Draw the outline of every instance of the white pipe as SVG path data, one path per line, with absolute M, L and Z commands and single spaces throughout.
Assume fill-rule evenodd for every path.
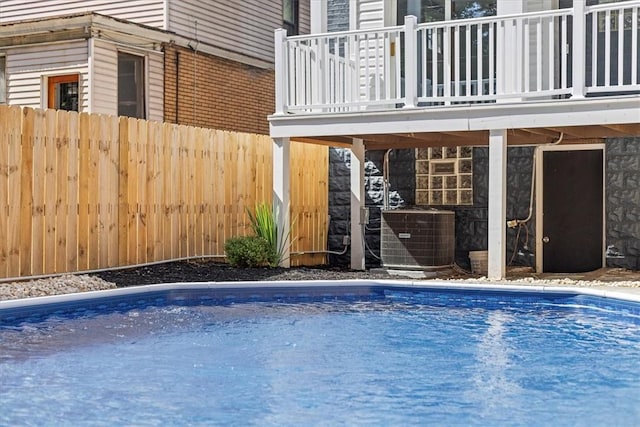
M 531 220 L 533 213 L 534 195 L 535 183 L 536 173 L 535 175 L 536 168 L 536 164 L 539 152 L 543 147 L 557 145 L 561 143 L 564 137 L 564 133 L 561 133 L 557 141 L 547 144 L 537 145 L 534 151 L 532 163 L 532 172 L 531 181 L 530 200 L 529 213 L 528 217 L 522 220 L 516 219 L 516 225 L 525 224 Z
M 385 210 L 389 209 L 389 154 L 392 149 L 387 149 L 384 155 L 383 166 L 383 209 Z

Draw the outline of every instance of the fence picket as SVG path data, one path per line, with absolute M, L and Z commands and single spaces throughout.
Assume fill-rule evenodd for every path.
M 44 219 L 44 232 L 43 273 L 56 273 L 56 268 L 57 244 L 56 240 L 57 236 L 56 225 L 58 189 L 57 180 L 58 173 L 57 168 L 57 154 L 63 151 L 58 148 L 57 119 L 57 112 L 54 110 L 46 110 L 44 115 L 45 125 L 45 133 L 44 138 L 45 150 L 44 181 L 42 186 L 44 190 L 43 219 Z
M 8 151 L 8 144 L 0 143 L 0 275 L 7 275 L 8 247 L 8 231 L 7 226 L 9 209 L 8 178 L 9 174 Z M 0 105 L 0 141 L 9 141 L 10 138 L 9 107 Z
M 56 192 L 54 212 L 55 216 L 55 272 L 67 272 L 67 246 L 68 226 L 67 222 L 68 216 L 70 192 L 69 191 L 70 182 L 69 171 L 69 137 L 70 113 L 63 111 L 58 111 L 55 117 L 56 135 L 56 151 L 57 153 L 54 172 L 56 179 Z
M 7 228 L 7 238 L 8 242 L 7 249 L 8 256 L 7 265 L 7 277 L 15 277 L 21 275 L 20 261 L 20 257 L 22 229 L 22 220 L 21 215 L 23 211 L 22 200 L 22 139 L 24 135 L 22 121 L 23 110 L 18 107 L 10 107 L 8 114 L 7 121 L 9 125 L 13 124 L 13 129 L 9 131 L 9 138 L 7 141 L 7 164 L 8 168 L 7 173 L 7 183 L 8 187 L 7 196 L 8 211 Z M 30 216 L 24 219 L 25 222 L 30 221 Z

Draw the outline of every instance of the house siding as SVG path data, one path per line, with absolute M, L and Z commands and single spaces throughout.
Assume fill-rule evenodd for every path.
M 240 3 L 236 3 L 225 1 L 214 1 L 204 4 L 200 1 L 192 0 L 171 0 L 169 4 L 169 30 L 188 37 L 238 53 L 273 63 L 274 50 L 273 35 L 274 29 L 282 27 L 282 1 L 262 0 L 250 0 Z M 299 9 L 301 33 L 308 33 L 310 26 L 309 0 L 302 0 Z
M 114 115 L 117 114 L 117 50 L 114 44 L 95 40 L 93 48 L 93 65 L 92 88 L 92 112 L 97 113 Z
M 164 29 L 164 0 L 0 0 L 0 23 L 5 23 L 29 19 L 33 19 L 87 12 L 95 12 L 138 23 Z
M 273 70 L 255 67 L 215 56 L 174 46 L 166 45 L 165 49 L 164 62 L 165 71 L 164 78 L 164 118 L 167 122 L 243 132 L 269 134 L 267 116 L 274 112 L 274 75 Z
M 384 0 L 361 0 L 357 1 L 356 18 L 356 29 L 368 29 L 384 27 L 384 19 L 385 15 Z
M 88 46 L 88 42 L 83 40 L 70 42 L 45 44 L 6 50 L 7 94 L 7 102 L 11 105 L 21 105 L 36 108 L 46 107 L 45 98 L 43 96 L 43 76 L 51 76 L 71 74 L 79 74 L 79 108 L 83 111 L 87 111 L 89 104 Z

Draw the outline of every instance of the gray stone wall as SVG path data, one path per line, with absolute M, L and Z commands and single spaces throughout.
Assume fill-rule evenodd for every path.
M 345 249 L 344 242 L 344 236 L 350 235 L 350 150 L 331 148 L 329 154 L 329 213 L 330 217 L 328 245 L 330 251 L 341 252 Z M 384 151 L 367 151 L 365 162 L 365 204 L 369 211 L 369 223 L 365 227 L 366 251 L 366 262 L 369 267 L 379 265 L 380 229 L 381 211 L 384 205 L 383 194 L 383 171 Z M 394 150 L 389 154 L 390 170 L 389 179 L 390 183 L 389 206 L 393 208 L 413 205 L 415 201 L 415 159 L 413 150 Z M 333 254 L 329 257 L 331 265 L 349 265 L 350 253 L 348 247 L 346 251 L 343 255 Z
M 476 147 L 474 151 L 474 206 L 469 208 L 463 207 L 456 208 L 457 213 L 456 240 L 456 260 L 462 267 L 468 267 L 468 252 L 472 250 L 486 250 L 488 238 L 488 197 L 489 151 L 487 147 Z M 531 197 L 531 186 L 534 147 L 512 147 L 507 149 L 507 220 L 513 219 L 524 220 L 529 216 L 529 209 Z M 536 263 L 533 252 L 535 248 L 535 211 L 530 220 L 524 225 L 514 228 L 507 229 L 507 250 L 506 257 L 508 265 L 519 265 L 532 266 Z
M 606 141 L 606 163 L 605 214 L 606 227 L 607 265 L 613 267 L 621 267 L 636 270 L 640 269 L 640 138 L 613 138 Z

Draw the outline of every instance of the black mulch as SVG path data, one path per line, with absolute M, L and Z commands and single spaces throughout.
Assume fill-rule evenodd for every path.
M 387 279 L 398 278 L 381 271 L 357 271 L 340 268 L 323 266 L 317 267 L 294 267 L 289 269 L 279 268 L 236 268 L 222 263 L 207 261 L 179 261 L 132 268 L 121 269 L 97 273 L 95 275 L 120 287 L 162 283 L 211 281 L 215 282 L 236 281 L 271 281 L 294 280 L 335 280 L 358 279 Z

